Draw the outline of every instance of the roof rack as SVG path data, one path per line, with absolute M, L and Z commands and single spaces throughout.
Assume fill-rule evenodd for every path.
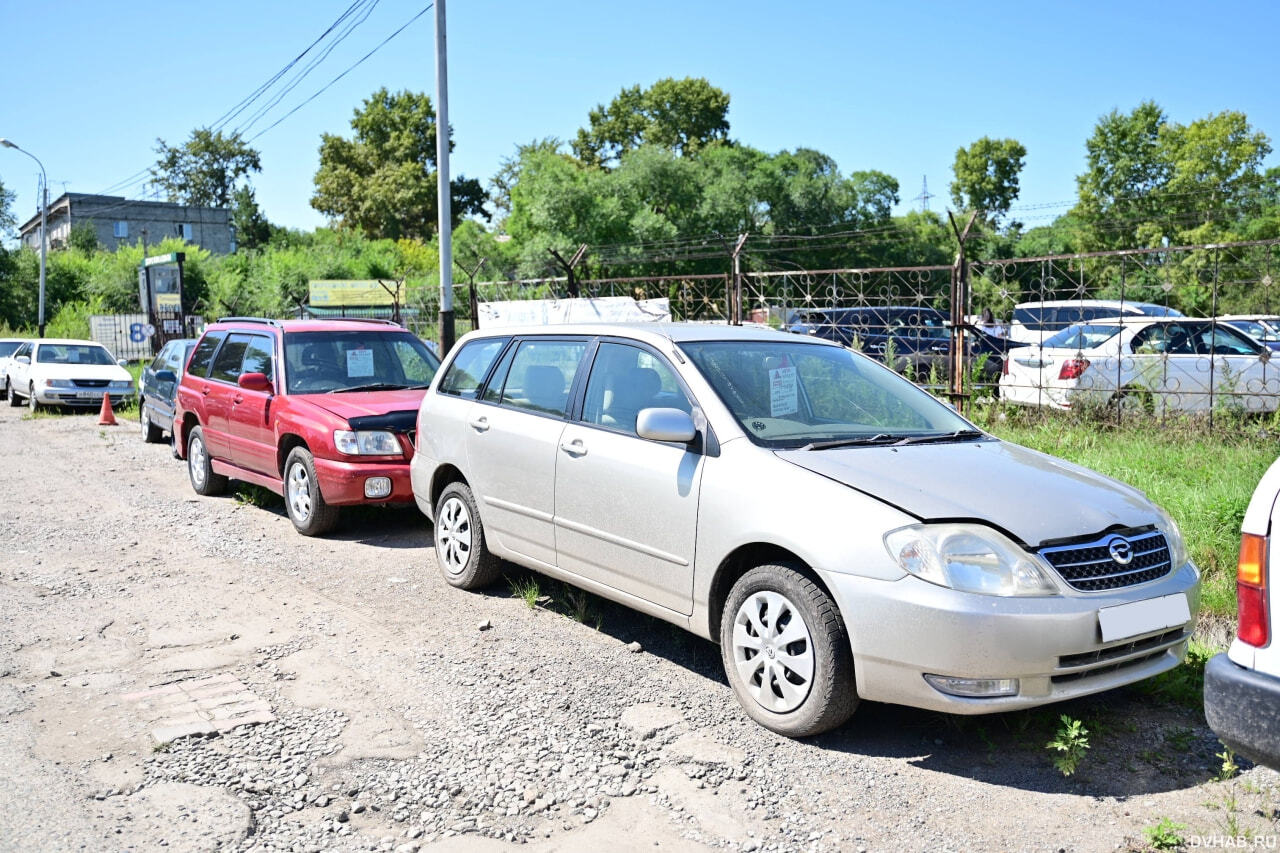
M 220 323 L 233 322 L 258 323 L 277 327 L 281 327 L 281 323 L 277 320 L 258 317 L 235 316 L 231 317 L 225 317 L 219 318 L 216 322 Z
M 393 326 L 397 328 L 404 328 L 393 320 L 382 318 L 345 317 L 323 317 L 309 318 L 314 320 L 326 322 L 335 321 L 375 323 Z

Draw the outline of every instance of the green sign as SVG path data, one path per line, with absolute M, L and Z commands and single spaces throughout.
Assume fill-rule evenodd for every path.
M 309 304 L 314 307 L 360 307 L 393 306 L 396 302 L 403 303 L 405 295 L 403 282 L 370 280 L 311 280 L 309 284 Z
M 174 252 L 163 255 L 147 257 L 144 261 L 144 266 L 149 267 L 162 264 L 176 264 L 185 260 L 185 253 L 179 252 Z

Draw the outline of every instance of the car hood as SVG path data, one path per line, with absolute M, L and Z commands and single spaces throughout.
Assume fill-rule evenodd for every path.
M 132 376 L 128 371 L 115 364 L 106 365 L 38 363 L 32 366 L 31 373 L 32 379 L 90 379 L 116 381 L 132 381 Z
M 777 452 L 780 458 L 860 491 L 926 521 L 975 520 L 996 526 L 1032 548 L 1047 541 L 1097 533 L 1113 527 L 1132 527 L 1158 522 L 1156 510 L 1140 491 L 1108 477 L 1045 454 L 998 440 L 964 442 L 897 447 L 854 447 L 812 451 L 796 450 Z
M 406 389 L 402 390 L 298 395 L 300 399 L 349 421 L 354 418 L 383 415 L 394 412 L 411 410 L 416 415 L 426 389 Z

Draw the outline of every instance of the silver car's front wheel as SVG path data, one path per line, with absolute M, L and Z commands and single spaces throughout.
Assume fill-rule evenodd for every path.
M 827 731 L 845 722 L 858 704 L 849 638 L 836 604 L 801 565 L 781 564 L 760 565 L 746 572 L 733 585 L 725 601 L 720 622 L 720 644 L 727 678 L 747 714 L 769 729 L 790 737 L 803 737 Z
M 493 583 L 501 573 L 501 561 L 488 550 L 483 526 L 473 493 L 467 484 L 459 481 L 447 484 L 436 500 L 434 537 L 437 560 L 446 580 L 450 585 L 464 589 L 478 589 Z
M 740 679 L 749 686 L 756 702 L 769 711 L 780 714 L 791 712 L 800 706 L 809 694 L 814 673 L 813 642 L 803 617 L 791 601 L 779 593 L 766 590 L 752 593 L 740 606 L 734 619 L 733 638 L 733 657 Z

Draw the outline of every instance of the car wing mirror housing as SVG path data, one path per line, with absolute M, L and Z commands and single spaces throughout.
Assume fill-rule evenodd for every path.
M 257 392 L 272 393 L 274 389 L 271 382 L 265 374 L 258 372 L 248 372 L 240 375 L 237 381 L 238 386 L 243 389 Z
M 177 382 L 177 375 L 171 370 L 163 369 L 155 372 L 155 379 L 160 382 Z
M 648 440 L 683 443 L 693 442 L 697 434 L 693 419 L 689 414 L 679 409 L 669 408 L 648 408 L 640 411 L 637 416 L 636 429 L 638 436 Z
M 116 363 L 119 367 L 124 368 L 128 368 L 128 361 L 125 359 L 117 359 Z
M 30 365 L 31 361 L 30 357 L 26 355 L 18 356 L 15 360 L 19 363 Z

